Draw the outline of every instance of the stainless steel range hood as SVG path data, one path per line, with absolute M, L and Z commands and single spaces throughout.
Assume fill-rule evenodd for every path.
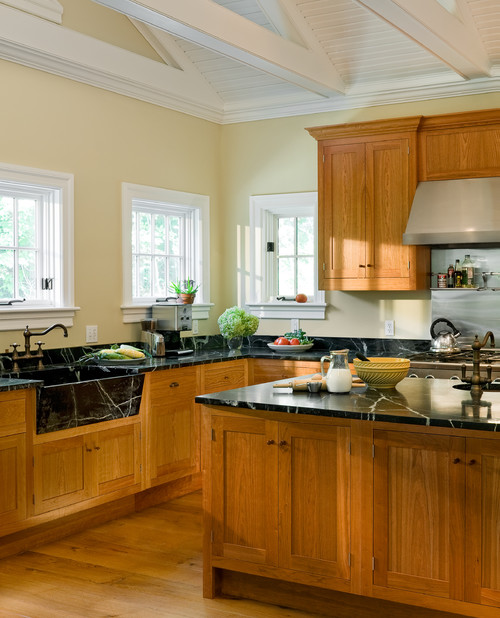
M 500 243 L 500 177 L 489 177 L 487 178 L 451 180 L 421 182 L 417 187 L 406 230 L 403 236 L 403 245 L 436 245 L 490 243 Z

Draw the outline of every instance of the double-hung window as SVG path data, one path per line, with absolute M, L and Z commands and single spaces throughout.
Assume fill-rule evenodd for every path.
M 250 280 L 250 298 L 247 304 L 253 313 L 262 317 L 323 319 L 325 310 L 324 293 L 317 289 L 317 194 L 313 192 L 303 193 L 251 196 L 250 203 L 251 275 Z M 308 303 L 295 303 L 296 294 L 306 294 Z
M 73 305 L 73 175 L 4 164 L 0 164 L 0 329 L 5 330 L 24 327 L 28 318 L 30 326 L 45 326 L 55 319 L 62 321 L 71 327 L 75 309 Z
M 205 317 L 209 295 L 209 259 L 208 254 L 209 198 L 205 196 L 152 187 L 124 183 L 122 187 L 123 203 L 124 309 L 124 321 L 131 322 L 140 319 L 141 313 L 138 308 L 150 305 L 158 299 L 176 296 L 170 289 L 170 284 L 192 279 L 200 286 L 196 298 L 196 305 L 205 305 L 205 310 L 194 309 L 194 314 L 197 319 Z

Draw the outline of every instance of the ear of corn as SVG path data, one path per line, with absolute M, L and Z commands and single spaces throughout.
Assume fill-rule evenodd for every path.
M 122 344 L 117 351 L 121 354 L 133 359 L 138 359 L 145 358 L 145 353 L 140 350 L 136 348 Z

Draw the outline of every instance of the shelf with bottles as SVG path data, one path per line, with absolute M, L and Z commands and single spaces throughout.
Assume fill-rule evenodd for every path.
M 473 247 L 469 248 L 460 246 L 453 248 L 433 248 L 431 252 L 431 267 L 430 290 L 434 291 L 459 290 L 467 291 L 500 290 L 500 247 Z M 456 274 L 457 266 L 461 275 L 465 265 L 469 278 L 472 272 L 472 285 L 457 285 Z M 464 277 L 464 282 L 467 282 L 467 277 Z

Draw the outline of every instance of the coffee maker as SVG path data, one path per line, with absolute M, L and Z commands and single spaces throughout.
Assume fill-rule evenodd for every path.
M 155 334 L 160 334 L 163 338 L 163 354 L 156 354 L 159 356 L 177 356 L 192 353 L 193 349 L 182 349 L 181 342 L 181 331 L 192 331 L 192 305 L 166 301 L 164 302 L 156 302 L 152 308 L 152 319 L 155 323 Z

